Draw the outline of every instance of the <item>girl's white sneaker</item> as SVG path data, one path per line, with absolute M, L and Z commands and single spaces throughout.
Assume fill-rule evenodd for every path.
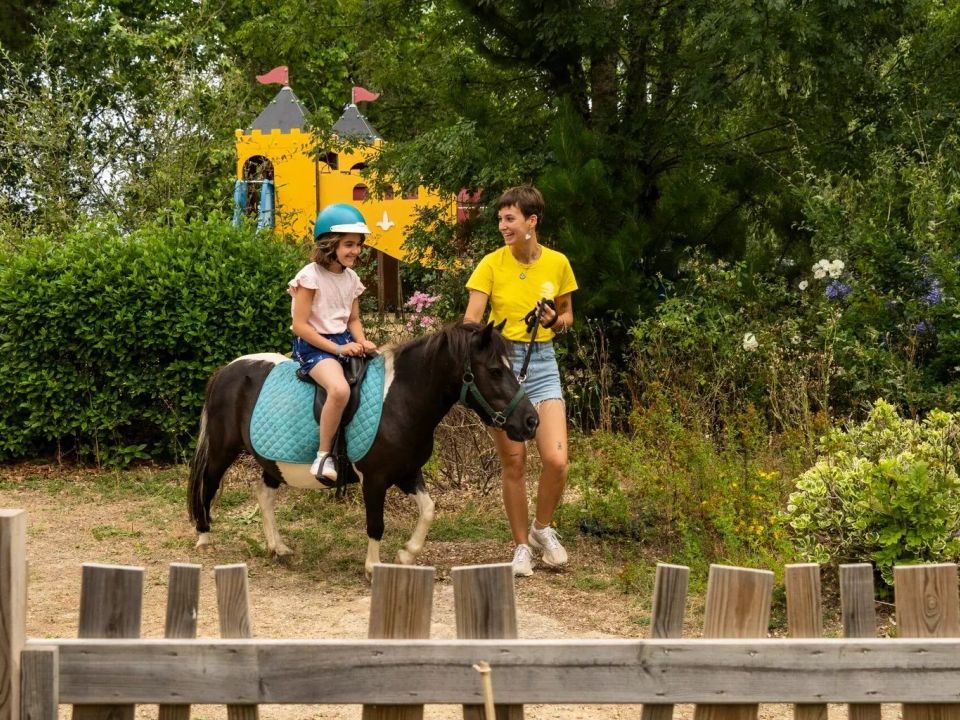
M 333 456 L 328 452 L 318 452 L 316 457 L 310 468 L 310 472 L 315 476 L 324 478 L 330 481 L 336 481 L 337 477 L 336 465 Z

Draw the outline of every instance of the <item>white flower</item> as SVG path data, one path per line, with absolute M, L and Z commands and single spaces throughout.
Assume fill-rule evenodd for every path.
M 798 285 L 799 290 L 804 291 L 807 289 L 808 285 L 808 281 L 806 280 L 802 280 Z
M 823 267 L 819 266 L 814 266 L 814 277 L 817 279 L 822 279 L 827 275 L 827 271 Z
M 749 352 L 753 352 L 757 349 L 759 344 L 756 337 L 753 333 L 748 332 L 743 335 L 742 345 L 744 350 Z
M 791 343 L 795 345 L 799 345 L 801 341 L 801 339 L 799 335 L 793 335 L 791 338 Z
M 837 259 L 828 264 L 826 269 L 831 278 L 836 278 L 840 276 L 845 266 L 844 261 Z

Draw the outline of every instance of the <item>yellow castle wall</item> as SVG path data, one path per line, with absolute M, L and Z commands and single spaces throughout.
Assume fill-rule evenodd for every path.
M 414 221 L 417 206 L 446 206 L 451 219 L 456 215 L 455 197 L 445 198 L 418 187 L 417 198 L 403 198 L 398 189 L 393 200 L 376 199 L 371 196 L 365 201 L 353 201 L 355 185 L 367 183 L 359 170 L 351 170 L 357 164 L 365 163 L 376 151 L 376 147 L 361 147 L 351 152 L 339 153 L 338 170 L 332 170 L 325 162 L 317 162 L 311 156 L 313 136 L 295 129 L 286 134 L 276 131 L 265 134 L 256 129 L 247 134 L 236 131 L 237 177 L 241 180 L 244 163 L 253 156 L 263 155 L 273 163 L 274 171 L 276 215 L 276 231 L 299 238 L 310 238 L 318 209 L 335 202 L 351 203 L 361 211 L 372 232 L 366 244 L 403 261 L 405 253 L 402 248 L 406 230 Z M 319 176 L 319 197 L 316 189 Z
M 277 131 L 265 134 L 255 129 L 249 134 L 243 134 L 240 130 L 236 131 L 237 167 L 237 177 L 242 180 L 243 166 L 249 158 L 259 155 L 265 156 L 272 162 L 274 169 L 276 227 L 278 232 L 298 237 L 310 237 L 317 211 L 315 168 L 316 164 L 309 154 L 312 144 L 312 134 L 293 129 L 288 134 Z

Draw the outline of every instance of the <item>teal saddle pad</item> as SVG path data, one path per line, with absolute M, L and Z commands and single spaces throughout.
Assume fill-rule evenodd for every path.
M 260 391 L 251 419 L 250 428 L 251 445 L 257 454 L 269 460 L 298 464 L 310 464 L 315 457 L 319 446 L 318 425 L 313 415 L 313 404 L 316 387 L 313 383 L 301 381 L 296 374 L 299 366 L 297 362 L 290 360 L 278 364 L 272 369 Z M 381 416 L 385 370 L 384 355 L 378 355 L 369 362 L 363 381 L 357 411 L 345 431 L 348 459 L 356 463 L 367 454 L 376 435 Z

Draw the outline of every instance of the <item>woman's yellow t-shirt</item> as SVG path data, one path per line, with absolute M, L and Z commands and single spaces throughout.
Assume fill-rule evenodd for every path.
M 524 319 L 539 299 L 551 299 L 573 292 L 578 286 L 568 259 L 560 252 L 541 246 L 541 256 L 529 266 L 519 263 L 513 256 L 509 247 L 505 246 L 486 255 L 478 264 L 466 284 L 467 289 L 481 292 L 489 296 L 491 308 L 489 319 L 497 323 L 507 320 L 503 333 L 511 341 L 530 341 Z M 552 330 L 540 327 L 537 333 L 537 342 L 551 340 L 556 335 Z

